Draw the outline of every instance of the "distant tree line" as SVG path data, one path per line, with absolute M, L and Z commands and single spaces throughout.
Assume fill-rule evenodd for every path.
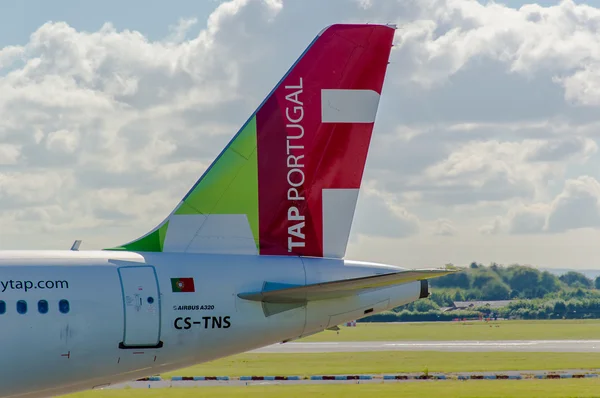
M 523 319 L 571 319 L 600 318 L 600 276 L 593 280 L 578 272 L 570 271 L 560 276 L 528 266 L 518 265 L 502 266 L 494 263 L 487 267 L 473 262 L 467 267 L 461 268 L 461 272 L 430 280 L 431 296 L 381 314 L 377 314 L 363 319 L 364 322 L 425 321 L 440 321 L 461 318 L 493 317 Z M 492 309 L 486 306 L 459 311 L 442 311 L 442 308 L 452 307 L 456 301 L 496 301 L 498 300 L 514 300 L 506 306 Z

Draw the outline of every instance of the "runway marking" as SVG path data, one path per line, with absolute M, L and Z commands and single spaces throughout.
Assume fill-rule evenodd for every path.
M 500 341 L 485 340 L 481 341 L 397 341 L 363 342 L 297 342 L 271 345 L 252 351 L 254 353 L 265 353 L 334 352 L 382 351 L 386 350 L 441 351 L 466 352 L 473 351 L 492 352 L 496 351 L 563 352 L 589 352 L 600 351 L 600 340 L 504 340 Z
M 105 387 L 109 389 L 121 389 L 126 387 L 137 388 L 177 388 L 211 386 L 238 386 L 261 385 L 320 384 L 352 384 L 412 382 L 426 381 L 471 380 L 514 380 L 537 379 L 577 379 L 598 378 L 599 374 L 577 370 L 575 371 L 520 371 L 486 372 L 435 373 L 426 376 L 419 373 L 371 375 L 327 375 L 311 376 L 305 379 L 281 380 L 248 380 L 243 377 L 232 377 L 225 381 L 205 380 L 198 380 L 204 376 L 187 377 L 188 380 L 173 379 L 169 380 L 141 381 L 128 382 Z

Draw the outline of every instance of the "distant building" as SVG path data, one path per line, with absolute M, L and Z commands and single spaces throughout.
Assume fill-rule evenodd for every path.
M 439 309 L 443 312 L 455 311 L 460 310 L 468 310 L 476 308 L 485 307 L 492 309 L 504 307 L 508 305 L 515 300 L 497 300 L 495 301 L 457 301 L 453 302 L 453 306 L 449 307 L 446 307 Z

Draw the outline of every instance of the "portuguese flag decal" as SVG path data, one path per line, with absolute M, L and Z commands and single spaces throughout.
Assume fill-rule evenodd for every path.
M 192 278 L 171 278 L 172 292 L 195 292 L 194 279 Z

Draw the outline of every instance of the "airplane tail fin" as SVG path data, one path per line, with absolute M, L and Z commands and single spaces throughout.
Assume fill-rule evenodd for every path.
M 393 39 L 395 27 L 384 25 L 353 25 L 339 24 L 330 26 L 319 34 L 169 216 L 151 232 L 132 242 L 110 249 L 149 252 L 181 252 L 308 256 L 342 258 L 345 253 Z

